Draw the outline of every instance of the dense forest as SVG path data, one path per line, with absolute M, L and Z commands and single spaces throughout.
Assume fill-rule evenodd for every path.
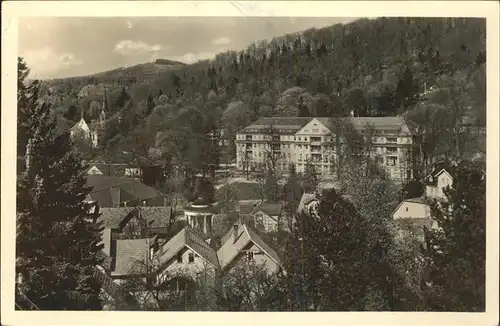
M 80 119 L 82 112 L 88 122 L 100 114 L 105 88 L 108 98 L 106 133 L 100 140 L 100 149 L 89 154 L 95 158 L 127 160 L 125 153 L 133 152 L 134 158 L 157 161 L 178 162 L 199 170 L 202 163 L 233 160 L 235 156 L 234 143 L 221 153 L 214 154 L 213 139 L 206 135 L 222 128 L 226 137 L 232 140 L 237 130 L 263 116 L 387 116 L 402 115 L 425 131 L 423 152 L 431 161 L 440 156 L 462 156 L 467 150 L 467 142 L 458 131 L 465 121 L 472 126 L 486 126 L 486 28 L 484 19 L 465 18 L 379 18 L 358 20 L 348 24 L 338 24 L 324 28 L 305 31 L 251 44 L 245 50 L 220 53 L 213 59 L 187 65 L 167 60 L 124 68 L 88 76 L 44 81 L 42 93 L 58 116 L 59 128 L 68 128 Z

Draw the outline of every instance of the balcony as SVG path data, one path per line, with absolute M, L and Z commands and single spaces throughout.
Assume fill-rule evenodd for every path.
M 320 145 L 322 143 L 321 138 L 322 137 L 310 137 L 310 142 L 311 146 L 316 145 Z
M 311 157 L 311 162 L 314 163 L 322 163 L 323 159 L 321 154 L 312 154 Z
M 311 145 L 311 148 L 310 146 L 311 153 L 317 152 L 315 153 L 321 153 L 321 146 L 315 145 Z

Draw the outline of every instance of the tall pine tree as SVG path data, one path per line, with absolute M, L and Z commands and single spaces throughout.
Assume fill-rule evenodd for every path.
M 317 218 L 311 218 L 304 216 L 299 216 L 296 226 L 293 231 L 286 254 L 285 263 L 289 310 L 352 311 L 364 309 L 363 300 L 367 283 L 365 277 L 364 267 L 366 254 L 365 249 L 368 243 L 368 231 L 362 218 L 353 205 L 333 190 L 325 192 L 321 198 Z
M 485 232 L 486 216 L 486 184 L 482 172 L 470 163 L 463 162 L 458 166 L 453 185 L 445 190 L 447 201 L 440 204 L 434 203 L 430 208 L 438 227 L 426 232 L 426 246 L 424 253 L 427 263 L 426 281 L 424 287 L 427 309 L 435 311 L 464 311 L 479 312 L 485 310 L 485 266 L 486 244 Z
M 19 175 L 17 186 L 17 202 L 16 271 L 18 278 L 18 285 L 16 289 L 16 301 L 20 302 L 27 298 L 41 310 L 101 310 L 101 302 L 99 297 L 100 285 L 93 276 L 96 265 L 100 263 L 98 256 L 100 250 L 101 230 L 99 224 L 95 223 L 96 214 L 91 213 L 92 206 L 84 201 L 90 190 L 85 187 L 85 170 L 78 154 L 72 150 L 72 144 L 68 133 L 55 137 L 56 120 L 51 118 L 49 106 L 36 101 L 38 89 L 36 87 L 31 94 L 24 95 L 32 99 L 23 110 L 29 113 L 26 123 L 27 133 L 28 143 L 26 153 L 26 170 Z M 21 101 L 18 105 L 27 105 Z

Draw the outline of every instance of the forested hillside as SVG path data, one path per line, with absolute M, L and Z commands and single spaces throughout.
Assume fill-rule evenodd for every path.
M 185 65 L 168 61 L 139 65 L 90 76 L 46 81 L 44 94 L 53 104 L 54 111 L 60 116 L 61 129 L 79 120 L 82 109 L 88 122 L 96 118 L 100 112 L 105 87 L 107 91 L 109 113 L 105 137 L 101 141 L 101 149 L 90 155 L 121 160 L 126 153 L 133 153 L 134 158 L 175 161 L 196 170 L 220 158 L 206 134 L 221 127 L 231 139 L 238 129 L 264 116 L 345 116 L 351 114 L 358 116 L 386 116 L 403 115 L 427 132 L 424 149 L 433 153 L 423 153 L 430 157 L 462 155 L 469 140 L 463 140 L 457 130 L 465 120 L 484 127 L 486 119 L 486 28 L 484 19 L 460 18 L 380 18 L 371 20 L 363 19 L 347 24 L 309 30 L 252 44 L 242 51 L 219 53 L 214 60 Z M 233 145 L 221 156 L 228 160 L 235 157 Z

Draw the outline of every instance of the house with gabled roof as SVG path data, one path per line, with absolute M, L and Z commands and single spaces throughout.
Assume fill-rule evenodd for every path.
M 232 229 L 222 238 L 221 246 L 217 251 L 217 257 L 220 265 L 220 269 L 223 274 L 230 272 L 232 268 L 238 264 L 245 264 L 245 262 L 251 262 L 265 267 L 269 273 L 277 272 L 282 266 L 282 261 L 277 252 L 273 249 L 259 236 L 257 232 L 240 220 L 234 224 Z
M 426 187 L 425 192 L 425 196 L 430 199 L 442 200 L 446 200 L 446 197 L 444 193 L 444 189 L 449 186 L 450 188 L 453 184 L 453 176 L 456 170 L 456 165 L 451 163 L 446 162 L 442 162 L 437 164 L 431 173 L 426 177 L 425 182 Z
M 195 231 L 188 227 L 185 227 L 161 247 L 155 255 L 155 261 L 158 265 L 156 278 L 157 282 L 161 283 L 175 275 L 195 277 L 200 274 L 209 274 L 212 278 L 215 277 L 215 273 L 220 267 L 216 252 L 204 238 Z

